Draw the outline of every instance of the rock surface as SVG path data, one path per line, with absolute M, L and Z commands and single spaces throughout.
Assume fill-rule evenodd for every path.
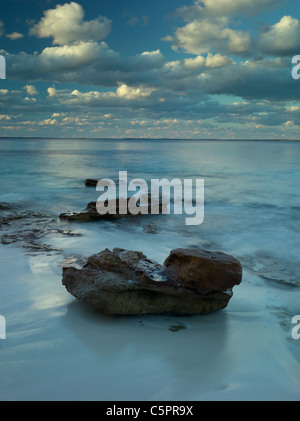
M 73 212 L 61 213 L 58 218 L 73 221 L 83 221 L 87 222 L 90 221 L 94 221 L 106 219 L 106 220 L 119 219 L 138 216 L 142 215 L 146 215 L 150 214 L 151 208 L 150 195 L 148 198 L 148 206 L 144 208 L 146 208 L 145 213 L 142 213 L 142 206 L 138 206 L 141 210 L 137 215 L 130 213 L 128 210 L 126 214 L 119 214 L 119 207 L 120 207 L 118 197 L 116 200 L 116 213 L 112 214 L 108 214 L 102 215 L 97 212 L 96 203 L 95 201 L 88 203 L 86 209 L 81 212 Z M 165 205 L 159 203 L 159 213 L 162 213 Z M 127 200 L 127 206 L 130 199 L 130 196 Z
M 60 253 L 62 250 L 45 243 L 44 240 L 49 236 L 80 236 L 81 234 L 65 228 L 61 222 L 58 223 L 55 215 L 48 211 L 35 210 L 27 209 L 24 204 L 18 203 L 12 203 L 0 202 L 0 243 L 6 245 L 10 244 L 20 245 L 30 253 L 51 252 Z
M 90 187 L 95 187 L 97 185 L 98 181 L 99 180 L 93 179 L 86 179 L 85 182 L 85 186 Z
M 70 293 L 77 298 L 94 306 L 106 314 L 117 315 L 159 314 L 178 315 L 206 314 L 226 307 L 232 295 L 232 286 L 240 283 L 242 278 L 242 268 L 240 262 L 233 257 L 219 252 L 208 252 L 204 250 L 192 249 L 180 249 L 171 251 L 170 255 L 166 260 L 165 265 L 161 265 L 154 261 L 149 259 L 141 252 L 118 249 L 111 250 L 107 249 L 97 254 L 92 255 L 82 269 L 67 267 L 63 268 L 63 278 L 62 282 Z M 182 265 L 178 264 L 182 258 Z
M 176 249 L 171 251 L 169 257 L 165 260 L 164 264 L 167 268 L 165 273 L 168 279 L 185 284 L 206 290 L 225 290 L 232 287 L 237 284 L 237 279 L 241 279 L 242 273 L 242 268 L 240 262 L 234 257 L 221 252 L 214 252 L 203 249 Z

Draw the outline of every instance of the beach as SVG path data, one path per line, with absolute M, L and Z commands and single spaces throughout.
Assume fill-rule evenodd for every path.
M 126 140 L 2 139 L 0 143 L 2 162 L 0 172 L 1 189 L 0 202 L 9 206 L 1 211 L 1 216 L 12 219 L 0 227 L 0 258 L 1 262 L 0 313 L 6 320 L 6 340 L 0 340 L 0 400 L 212 400 L 300 400 L 300 341 L 292 338 L 292 317 L 300 313 L 299 244 L 299 175 L 300 142 L 288 142 Z M 233 288 L 233 296 L 226 308 L 205 316 L 167 316 L 163 315 L 121 316 L 106 316 L 77 300 L 62 286 L 62 268 L 68 266 L 81 267 L 90 255 L 115 247 L 139 251 L 162 264 L 172 249 L 193 247 L 221 251 L 237 257 L 243 266 L 243 282 Z M 151 215 L 117 221 L 75 222 L 59 220 L 60 212 L 81 210 L 99 195 L 94 188 L 87 188 L 83 181 L 88 178 L 118 178 L 118 171 L 126 171 L 131 178 L 202 178 L 205 183 L 205 221 L 199 226 L 185 226 L 185 215 Z

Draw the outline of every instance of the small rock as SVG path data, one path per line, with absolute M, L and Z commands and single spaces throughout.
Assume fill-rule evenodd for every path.
M 146 224 L 143 226 L 143 230 L 145 233 L 154 234 L 155 234 L 159 232 L 159 227 L 158 225 L 153 223 L 148 223 L 150 224 Z
M 93 179 L 86 179 L 85 182 L 85 186 L 90 187 L 95 187 L 97 185 L 98 181 L 99 180 Z

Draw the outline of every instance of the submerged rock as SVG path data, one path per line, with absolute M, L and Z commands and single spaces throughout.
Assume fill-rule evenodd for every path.
M 158 225 L 152 222 L 153 223 L 145 224 L 143 227 L 143 232 L 151 234 L 157 234 L 159 232 L 160 228 Z
M 96 207 L 96 202 L 91 202 L 87 205 L 86 209 L 81 212 L 71 212 L 61 213 L 59 216 L 60 219 L 83 221 L 93 221 L 98 220 L 103 218 L 103 216 L 98 213 Z
M 10 203 L 0 202 L 0 243 L 6 245 L 11 244 L 20 245 L 30 252 L 60 252 L 61 250 L 43 242 L 46 237 L 54 235 L 71 236 L 79 236 L 82 234 L 67 229 L 63 229 L 61 223 L 57 224 L 57 217 L 47 211 L 42 211 L 26 209 L 24 205 L 20 203 Z
M 151 210 L 151 202 L 152 201 L 148 200 L 148 206 L 142 206 L 136 205 L 141 211 L 137 214 L 133 214 L 128 211 L 124 214 L 118 213 L 120 212 L 120 208 L 119 198 L 116 199 L 116 213 L 102 215 L 97 212 L 96 203 L 95 201 L 88 203 L 86 209 L 80 212 L 73 212 L 61 213 L 58 218 L 73 221 L 82 221 L 84 222 L 101 220 L 106 219 L 106 220 L 119 219 L 138 216 L 142 215 L 146 215 L 150 214 Z M 163 210 L 166 205 L 159 203 L 159 213 L 162 214 Z M 127 200 L 127 209 L 129 204 L 130 196 Z M 151 198 L 149 194 L 148 199 Z
M 107 249 L 97 254 L 92 255 L 82 269 L 78 269 L 71 267 L 64 267 L 62 282 L 70 293 L 77 298 L 94 306 L 106 314 L 117 315 L 159 314 L 178 315 L 206 314 L 226 307 L 232 295 L 232 286 L 240 283 L 242 278 L 242 268 L 240 262 L 233 257 L 219 252 L 208 252 L 204 250 L 172 250 L 164 265 L 149 259 L 141 252 L 118 249 L 111 251 Z M 177 264 L 182 258 L 182 265 Z
M 95 179 L 86 179 L 85 182 L 85 186 L 90 187 L 96 187 L 99 180 Z M 119 184 L 119 180 L 114 180 L 115 184 Z
M 95 201 L 89 202 L 85 210 L 81 212 L 69 212 L 60 214 L 59 217 L 60 219 L 64 219 L 72 221 L 81 221 L 86 222 L 91 221 L 95 221 L 103 219 L 120 219 L 126 217 L 131 217 L 136 216 L 129 213 L 125 214 L 119 214 L 119 202 L 120 201 L 116 200 L 116 214 L 108 214 L 102 215 L 97 212 L 96 203 Z
M 99 180 L 93 179 L 86 179 L 85 182 L 85 186 L 90 187 L 95 187 L 97 185 L 98 181 Z

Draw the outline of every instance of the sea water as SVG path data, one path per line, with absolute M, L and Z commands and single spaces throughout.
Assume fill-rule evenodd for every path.
M 0 139 L 0 201 L 15 206 L 19 213 L 39 212 L 41 216 L 34 221 L 20 220 L 1 226 L 0 314 L 6 318 L 6 340 L 0 340 L 0 400 L 115 400 L 194 400 L 271 399 L 300 400 L 300 341 L 292 338 L 292 317 L 300 313 L 300 166 L 300 143 L 284 141 L 237 141 L 50 139 L 4 139 Z M 243 282 L 234 288 L 234 294 L 227 308 L 207 316 L 177 317 L 154 316 L 128 317 L 107 317 L 96 313 L 69 295 L 61 283 L 62 266 L 79 265 L 91 254 L 116 247 L 140 251 L 162 264 L 171 250 L 180 247 L 200 247 L 232 254 L 243 264 Z M 198 226 L 185 226 L 185 215 L 151 215 L 114 221 L 101 221 L 89 223 L 60 221 L 58 217 L 61 212 L 83 210 L 90 201 L 97 200 L 99 193 L 95 188 L 85 187 L 85 178 L 118 180 L 119 171 L 127 171 L 128 179 L 141 178 L 149 182 L 154 178 L 204 179 L 205 189 L 204 222 Z M 34 232 L 38 232 L 34 242 L 48 245 L 34 250 L 27 245 Z

